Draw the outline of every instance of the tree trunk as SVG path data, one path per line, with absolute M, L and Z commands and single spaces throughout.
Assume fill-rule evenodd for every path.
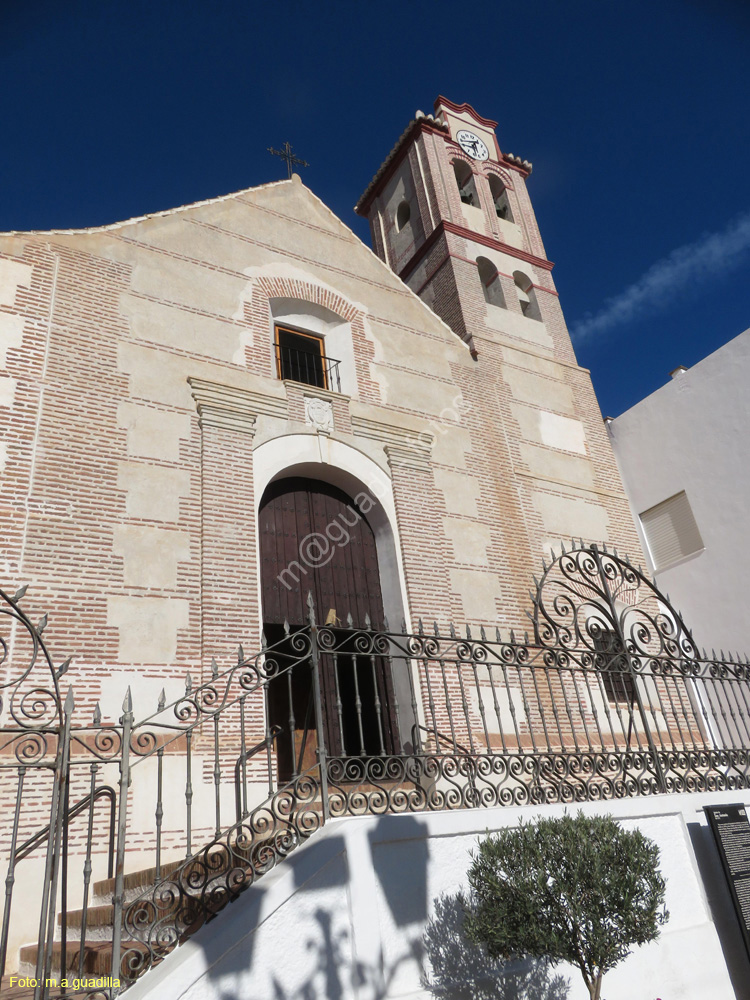
M 589 987 L 590 996 L 590 1000 L 601 1000 L 601 996 L 603 973 L 599 973 L 599 974 Z

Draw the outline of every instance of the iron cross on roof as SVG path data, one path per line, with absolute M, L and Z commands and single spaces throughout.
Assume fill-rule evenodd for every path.
M 295 156 L 292 151 L 292 147 L 288 141 L 286 141 L 281 151 L 268 146 L 268 150 L 271 154 L 279 156 L 285 159 L 287 163 L 288 177 L 292 178 L 292 165 L 309 166 L 308 162 Z

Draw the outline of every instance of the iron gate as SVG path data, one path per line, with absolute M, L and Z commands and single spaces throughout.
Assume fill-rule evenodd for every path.
M 36 999 L 61 996 L 114 997 L 333 816 L 559 802 L 750 786 L 750 662 L 699 651 L 677 613 L 640 570 L 606 549 L 578 544 L 554 558 L 536 583 L 527 635 L 466 627 L 385 627 L 317 626 L 311 603 L 308 624 L 249 656 L 240 648 L 235 662 L 196 685 L 188 673 L 183 693 L 169 704 L 163 693 L 151 711 L 136 716 L 129 691 L 117 722 L 104 721 L 98 708 L 88 724 L 78 718 L 72 686 L 61 690 L 69 662 L 55 666 L 42 637 L 46 620 L 34 624 L 19 605 L 24 593 L 0 594 L 0 772 L 3 778 L 0 834 L 6 875 L 0 947 L 0 975 L 16 974 L 17 921 L 29 918 L 29 891 L 18 908 L 18 884 L 36 851 L 40 888 L 34 899 L 35 943 L 20 949 L 29 985 L 19 989 Z M 335 756 L 330 755 L 321 710 L 321 661 L 325 658 L 336 700 L 347 683 L 357 715 Z M 310 675 L 310 705 L 301 739 L 299 719 L 268 719 L 269 686 L 290 685 L 301 670 Z M 385 670 L 393 683 L 387 721 L 375 680 Z M 279 782 L 276 748 L 286 740 L 292 776 Z M 150 857 L 150 868 L 125 872 L 130 849 Z M 397 739 L 386 740 L 386 724 L 397 729 Z M 316 752 L 304 753 L 308 738 Z

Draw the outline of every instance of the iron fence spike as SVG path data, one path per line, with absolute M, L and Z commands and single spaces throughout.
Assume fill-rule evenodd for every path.
M 46 627 L 48 622 L 48 616 L 46 612 L 42 617 L 37 625 L 35 630 L 38 635 L 41 635 Z
M 239 644 L 238 649 L 238 664 L 242 663 L 244 659 L 244 652 L 242 644 Z
M 187 672 L 186 677 L 185 685 L 186 689 L 186 694 L 190 693 L 192 689 L 192 680 L 190 672 Z
M 615 547 L 613 547 L 613 554 L 615 558 L 618 558 L 617 548 Z
M 564 555 L 566 554 L 566 550 L 564 544 L 564 543 L 561 539 L 561 554 Z
M 471 638 L 472 638 L 469 624 L 467 623 L 465 627 L 466 629 L 466 636 L 467 640 L 471 640 Z
M 211 673 L 212 679 L 217 678 L 219 673 L 219 669 L 215 659 L 216 658 L 212 658 L 211 665 Z
M 720 658 L 723 662 L 725 659 L 724 652 L 722 648 L 720 651 Z
M 499 627 L 496 626 L 495 630 L 496 642 L 500 643 L 502 642 L 501 635 L 499 628 Z
M 514 645 L 515 641 L 514 631 L 511 627 L 510 634 L 510 643 Z
M 351 612 L 348 612 L 347 617 L 347 624 L 348 628 L 352 629 L 354 627 L 353 618 Z
M 95 705 L 93 716 L 93 724 L 96 726 L 100 725 L 102 716 L 99 701 L 97 701 Z
M 75 702 L 73 689 L 72 684 L 68 689 L 64 705 L 66 715 L 70 716 L 72 713 L 75 706 Z
M 311 626 L 315 626 L 316 622 L 315 616 L 315 612 L 313 595 L 311 590 L 309 590 L 307 598 L 308 614 L 308 621 Z
M 543 553 L 542 558 L 542 563 L 544 572 L 546 572 L 547 568 L 545 558 Z
M 21 586 L 15 594 L 11 600 L 15 603 L 20 602 L 26 593 L 29 585 L 25 584 L 26 585 Z
M 452 620 L 449 624 L 449 631 L 451 638 L 455 638 L 457 637 L 455 628 L 453 623 Z
M 486 635 L 485 630 L 483 625 L 480 625 L 480 637 L 482 641 L 486 641 Z
M 165 690 L 166 689 L 162 688 L 158 700 L 157 710 L 162 711 L 166 704 L 166 695 Z
M 528 646 L 529 642 L 528 631 L 524 631 L 524 644 Z
M 58 680 L 66 673 L 72 661 L 72 657 L 69 657 L 57 668 L 56 673 Z
M 418 620 L 418 634 L 420 635 L 424 635 L 423 624 L 421 617 Z
M 401 625 L 401 634 L 406 634 L 407 630 L 406 620 L 402 616 Z
M 128 686 L 122 707 L 125 713 L 131 713 L 133 708 L 132 694 L 130 686 Z
M 262 630 L 260 639 L 261 643 L 261 649 L 264 650 L 266 649 L 268 644 L 266 635 L 264 630 Z
M 712 659 L 715 660 L 716 658 L 715 648 L 714 650 L 712 647 Z
M 603 553 L 607 554 L 607 547 L 605 542 L 603 541 L 601 544 L 601 548 Z M 592 548 L 594 547 L 592 544 Z
M 285 635 L 289 635 L 290 633 L 290 625 L 287 618 L 285 617 L 283 626 Z
M 372 627 L 369 612 L 365 612 L 365 625 L 367 630 L 371 630 Z
M 383 620 L 383 628 L 385 632 L 390 632 L 390 628 L 388 619 L 386 615 L 384 613 Z
M 439 629 L 438 624 L 436 620 L 433 620 L 433 632 L 435 636 L 439 636 Z

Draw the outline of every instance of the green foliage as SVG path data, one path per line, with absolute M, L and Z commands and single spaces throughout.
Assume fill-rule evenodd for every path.
M 508 959 L 530 957 L 556 962 L 567 961 L 579 968 L 593 1000 L 599 1000 L 603 975 L 630 954 L 631 947 L 655 940 L 669 915 L 663 909 L 666 884 L 659 871 L 659 848 L 639 831 L 624 831 L 611 816 L 589 817 L 579 815 L 548 819 L 491 834 L 480 842 L 468 874 L 472 897 L 466 902 L 465 933 L 470 941 L 483 944 L 491 957 Z

